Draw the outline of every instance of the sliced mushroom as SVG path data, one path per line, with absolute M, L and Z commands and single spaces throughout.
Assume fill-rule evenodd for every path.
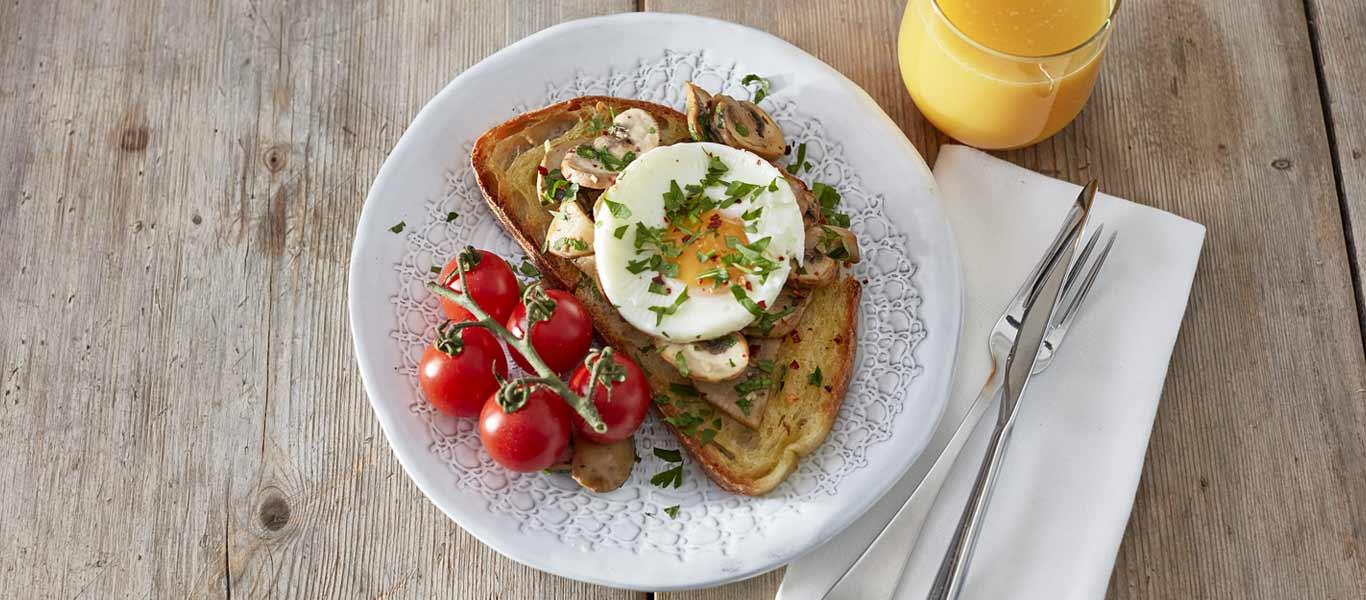
M 553 144 L 548 140 L 544 142 L 545 155 L 539 165 L 537 174 L 536 187 L 541 204 L 554 206 L 577 194 L 577 190 L 569 189 L 568 182 L 561 171 L 561 165 L 566 154 L 587 141 L 583 139 L 560 140 L 562 141 Z M 556 187 L 555 182 L 564 179 L 566 183 Z M 572 190 L 576 194 L 569 194 Z
M 568 180 L 582 187 L 596 189 L 607 189 L 614 184 L 619 173 L 615 171 L 610 170 L 597 159 L 584 156 L 576 150 L 580 147 L 592 148 L 587 145 L 582 145 L 565 155 L 560 167 L 563 176 Z
M 619 488 L 628 480 L 635 461 L 635 450 L 633 438 L 605 444 L 597 444 L 584 439 L 577 439 L 574 444 L 571 475 L 582 486 L 594 492 L 601 493 L 609 492 Z
M 560 168 L 566 179 L 586 188 L 597 189 L 607 189 L 614 183 L 624 165 L 615 163 L 627 162 L 627 154 L 638 156 L 658 146 L 660 138 L 657 121 L 647 112 L 638 108 L 632 108 L 615 115 L 612 125 L 607 131 L 593 139 L 590 145 L 581 144 L 565 154 Z
M 615 157 L 620 159 L 628 150 L 640 155 L 659 146 L 660 140 L 658 124 L 654 117 L 644 110 L 639 108 L 631 108 L 616 115 L 613 120 L 613 124 L 608 133 L 613 137 L 628 144 L 620 154 L 612 153 Z
M 694 386 L 706 401 L 749 428 L 758 429 L 765 413 L 765 408 L 783 374 L 775 364 L 769 372 L 761 368 L 765 363 L 772 365 L 776 359 L 782 344 L 776 340 L 752 343 L 749 367 L 743 377 L 728 382 L 694 382 Z
M 749 101 L 738 101 L 726 95 L 716 95 L 711 102 L 713 130 L 728 144 L 754 153 L 770 161 L 782 156 L 786 148 L 783 133 L 775 121 L 762 109 Z
M 807 230 L 808 243 L 814 233 L 817 240 L 816 245 L 817 250 L 835 260 L 847 263 L 856 263 L 860 261 L 861 257 L 856 236 L 850 229 L 828 225 L 821 225 Z
M 803 264 L 796 267 L 792 280 L 795 285 L 806 288 L 813 288 L 822 287 L 831 283 L 835 280 L 839 270 L 839 263 L 822 253 L 814 249 L 806 250 Z
M 576 200 L 570 199 L 562 203 L 557 211 L 552 212 L 552 220 L 547 233 L 546 246 L 551 253 L 566 258 L 574 258 L 593 254 L 594 229 L 592 220 Z
M 709 107 L 712 97 L 708 92 L 691 82 L 686 82 L 685 92 L 686 98 L 686 112 L 689 131 L 694 141 L 713 141 L 707 133 L 706 124 L 710 109 Z
M 762 329 L 757 322 L 743 330 L 744 335 L 760 338 L 780 338 L 786 336 L 795 330 L 808 303 L 809 296 L 791 286 L 787 286 L 767 309 L 767 313 L 776 316 L 767 330 Z
M 661 356 L 684 376 L 697 381 L 712 382 L 726 381 L 742 375 L 750 360 L 749 346 L 744 336 L 737 332 L 714 339 L 683 344 L 666 344 L 660 349 Z
M 803 218 L 803 222 L 809 227 L 814 224 L 820 215 L 819 205 L 811 191 L 801 179 L 783 169 L 779 169 L 791 187 Z

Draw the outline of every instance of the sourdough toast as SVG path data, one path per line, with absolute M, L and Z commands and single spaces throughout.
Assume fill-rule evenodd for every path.
M 779 344 L 769 401 L 761 407 L 754 429 L 692 394 L 689 382 L 659 356 L 652 338 L 627 324 L 596 285 L 592 256 L 569 260 L 543 251 L 551 215 L 536 191 L 537 166 L 544 156 L 543 142 L 581 137 L 610 122 L 612 113 L 635 107 L 649 112 L 658 123 L 661 146 L 690 140 L 686 116 L 666 106 L 629 99 L 593 96 L 576 98 L 521 115 L 491 129 L 476 141 L 470 161 L 490 209 L 552 285 L 573 292 L 589 312 L 603 341 L 636 360 L 648 377 L 657 407 L 669 427 L 712 480 L 725 489 L 740 494 L 761 495 L 772 490 L 794 471 L 800 458 L 816 449 L 829 433 L 843 401 L 854 365 L 860 283 L 848 276 L 814 291 L 795 333 L 779 339 L 759 340 L 759 344 Z

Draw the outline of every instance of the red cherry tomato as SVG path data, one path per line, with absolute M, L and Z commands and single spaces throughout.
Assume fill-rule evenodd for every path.
M 586 355 L 591 345 L 593 331 L 591 318 L 585 308 L 572 294 L 559 290 L 544 290 L 545 295 L 556 304 L 547 320 L 536 322 L 531 328 L 530 342 L 533 348 L 550 369 L 557 373 L 564 373 L 578 365 Z M 513 310 L 505 326 L 516 338 L 526 339 L 528 307 L 525 300 Z M 530 373 L 535 373 L 529 362 L 514 349 L 510 352 L 515 362 Z M 528 301 L 537 302 L 529 297 Z
M 461 256 L 466 256 L 465 284 L 475 302 L 497 322 L 504 323 L 519 301 L 520 291 L 516 277 L 509 265 L 498 255 L 482 250 L 465 249 L 442 269 L 438 281 L 445 282 L 451 277 L 447 287 L 460 294 L 460 286 L 458 278 L 452 275 Z M 456 302 L 442 298 L 441 304 L 449 319 L 457 322 L 472 319 L 472 315 Z M 469 265 L 473 256 L 478 256 L 477 264 Z
M 611 357 L 614 363 L 621 367 L 613 381 L 610 391 L 600 384 L 594 389 L 593 400 L 599 414 L 607 426 L 606 433 L 595 432 L 577 412 L 572 414 L 576 432 L 594 442 L 604 444 L 628 438 L 638 429 L 645 417 L 651 401 L 651 394 L 643 371 L 629 358 L 622 354 L 614 352 Z M 591 375 L 590 367 L 581 364 L 574 372 L 569 381 L 569 386 L 573 392 L 582 396 L 587 393 Z M 604 367 L 605 372 L 610 368 Z
M 428 347 L 419 364 L 419 383 L 424 393 L 433 406 L 444 413 L 459 417 L 473 418 L 478 416 L 488 396 L 498 389 L 499 384 L 494 374 L 506 379 L 508 366 L 502 347 L 491 333 L 481 328 L 469 328 L 456 332 L 446 332 L 444 325 L 435 342 Z
M 488 398 L 481 412 L 479 423 L 479 433 L 483 446 L 497 463 L 513 471 L 532 472 L 548 468 L 564 455 L 569 446 L 571 429 L 570 420 L 571 409 L 558 395 L 542 387 L 537 387 L 530 395 L 524 405 L 511 413 L 505 412 L 493 394 Z

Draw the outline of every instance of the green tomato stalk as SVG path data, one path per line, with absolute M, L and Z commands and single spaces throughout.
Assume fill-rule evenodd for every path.
M 457 257 L 456 277 L 462 293 L 457 293 L 435 281 L 427 284 L 428 289 L 443 298 L 455 302 L 474 316 L 474 320 L 450 324 L 449 332 L 454 333 L 469 327 L 481 327 L 495 335 L 520 354 L 536 371 L 537 377 L 528 377 L 504 382 L 497 393 L 498 401 L 507 413 L 514 412 L 522 406 L 536 385 L 544 386 L 557 394 L 573 408 L 595 432 L 604 433 L 608 428 L 598 413 L 592 399 L 598 385 L 602 385 L 610 392 L 611 384 L 616 377 L 611 368 L 616 363 L 611 360 L 612 349 L 608 347 L 585 358 L 590 365 L 590 384 L 585 396 L 576 395 L 564 381 L 555 374 L 537 353 L 530 343 L 530 329 L 533 323 L 529 319 L 527 339 L 518 338 L 494 319 L 471 298 L 466 287 L 464 262 Z

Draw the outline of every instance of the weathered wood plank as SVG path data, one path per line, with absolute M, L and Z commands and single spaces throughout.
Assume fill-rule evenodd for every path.
M 0 301 L 7 326 L 0 333 L 0 429 L 10 441 L 0 463 L 0 508 L 19 519 L 5 522 L 0 576 L 9 586 L 52 597 L 432 597 L 637 598 L 643 595 L 579 584 L 521 567 L 480 545 L 424 500 L 393 458 L 363 395 L 345 322 L 345 275 L 354 224 L 371 178 L 418 108 L 462 68 L 522 36 L 564 19 L 631 8 L 630 1 L 480 3 L 150 2 L 8 3 L 0 7 L 0 230 Z
M 1366 517 L 1366 391 L 1366 369 L 1347 267 L 1348 263 L 1302 4 L 1294 0 L 1262 3 L 1160 1 L 1125 4 L 1098 91 L 1078 122 L 1043 144 L 1003 155 L 1017 164 L 1076 181 L 1099 176 L 1107 191 L 1186 216 L 1209 226 L 1206 250 L 1168 380 L 1133 518 L 1111 583 L 1112 598 L 1245 597 L 1346 598 L 1366 594 L 1357 536 Z M 902 2 L 763 2 L 742 7 L 719 1 L 648 0 L 647 9 L 699 13 L 749 24 L 786 38 L 834 66 L 870 91 L 931 162 L 944 139 L 921 119 L 901 86 L 893 52 Z M 659 598 L 753 598 L 773 595 L 780 577 L 772 575 L 728 587 Z M 1362 35 L 1359 17 L 1342 35 Z
M 1339 168 L 1339 193 L 1348 233 L 1361 328 L 1366 336 L 1366 100 L 1366 82 L 1361 75 L 1366 67 L 1366 4 L 1325 0 L 1310 0 L 1311 33 L 1315 36 L 1319 53 L 1323 92 L 1327 100 L 1327 113 L 1336 161 Z

